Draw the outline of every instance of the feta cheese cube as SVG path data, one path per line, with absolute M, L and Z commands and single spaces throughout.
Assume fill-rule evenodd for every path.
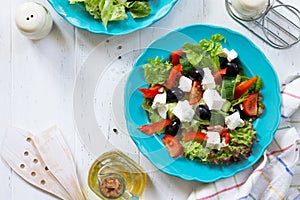
M 191 90 L 192 84 L 192 80 L 184 76 L 181 76 L 180 80 L 179 78 L 179 84 L 178 88 L 185 92 L 190 92 Z
M 206 144 L 206 148 L 213 149 L 220 149 L 222 145 L 221 143 L 221 139 L 220 134 L 219 132 L 209 131 L 207 133 L 208 140 L 207 138 Z
M 185 101 L 178 101 L 178 102 L 176 106 L 172 112 L 175 116 L 179 118 L 181 122 L 188 122 L 192 121 L 193 117 L 195 113 L 194 109 L 193 108 L 189 103 L 187 100 L 183 100 Z
M 168 104 L 160 106 L 157 108 L 157 110 L 158 114 L 164 119 L 168 118 L 167 117 L 168 108 Z
M 151 106 L 152 109 L 155 109 L 161 106 L 162 106 L 166 105 L 166 101 L 167 97 L 166 92 L 165 92 L 161 94 L 157 94 L 154 98 L 153 102 Z
M 229 51 L 227 48 L 223 48 L 223 51 L 220 56 L 227 58 L 228 61 L 231 62 L 233 60 L 238 57 L 238 56 L 237 52 L 233 49 Z
M 240 115 L 238 111 L 230 115 L 225 117 L 225 123 L 229 129 L 233 130 L 238 127 L 242 127 L 244 125 L 244 121 L 240 118 Z
M 203 99 L 211 111 L 212 110 L 221 110 L 223 105 L 226 100 L 227 99 L 223 99 L 218 92 L 218 91 L 212 89 L 208 89 L 204 91 L 203 95 Z
M 163 92 L 162 94 L 157 94 L 154 98 L 153 102 L 151 106 L 152 109 L 157 109 L 158 114 L 164 119 L 166 119 L 167 116 L 168 106 L 166 103 L 167 97 L 166 92 L 164 92 L 162 91 L 164 90 L 163 87 L 159 89 L 159 92 Z
M 208 68 L 203 68 L 204 74 L 202 82 L 202 85 L 203 89 L 214 89 L 216 85 L 215 82 L 214 78 L 210 69 Z

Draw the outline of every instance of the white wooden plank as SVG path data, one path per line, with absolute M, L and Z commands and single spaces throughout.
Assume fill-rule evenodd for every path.
M 2 2 L 2 7 L 0 21 L 0 67 L 0 75 L 1 73 L 0 82 L 0 92 L 1 90 L 0 107 L 1 112 L 0 117 L 0 143 L 5 134 L 5 130 L 11 122 L 11 22 L 10 24 L 11 18 L 11 1 Z M 5 162 L 0 158 L 0 174 L 1 180 L 0 186 L 1 184 L 0 191 L 0 199 L 12 199 L 12 175 L 11 170 Z
M 74 138 L 72 114 L 72 94 L 75 77 L 74 62 L 74 30 L 72 26 L 55 13 L 46 1 L 39 1 L 49 9 L 53 17 L 55 23 L 53 29 L 47 37 L 38 41 L 31 41 L 21 35 L 12 23 L 12 73 L 13 77 L 12 94 L 12 123 L 17 126 L 25 128 L 34 132 L 39 132 L 47 128 L 52 125 L 57 124 L 65 134 L 65 139 L 72 151 L 74 148 Z M 14 195 L 13 199 L 55 199 L 31 186 L 29 186 L 22 180 L 18 177 L 14 177 L 13 185 Z M 25 1 L 16 1 L 12 2 L 12 16 L 17 5 Z

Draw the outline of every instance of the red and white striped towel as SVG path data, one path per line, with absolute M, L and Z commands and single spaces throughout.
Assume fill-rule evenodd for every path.
M 300 102 L 300 73 L 289 77 L 283 85 L 282 90 L 282 120 L 272 142 L 265 152 L 260 161 L 253 166 L 239 173 L 234 176 L 211 183 L 204 184 L 194 189 L 187 200 L 202 200 L 206 199 L 231 200 L 292 200 L 300 198 L 300 165 L 299 158 L 300 136 L 296 129 L 287 122 L 289 117 L 299 108 Z

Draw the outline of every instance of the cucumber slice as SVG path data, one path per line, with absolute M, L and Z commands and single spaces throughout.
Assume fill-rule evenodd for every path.
M 236 84 L 236 77 L 232 77 L 224 76 L 223 79 L 222 83 L 221 94 L 222 98 L 231 100 L 232 99 L 234 98 L 234 92 Z

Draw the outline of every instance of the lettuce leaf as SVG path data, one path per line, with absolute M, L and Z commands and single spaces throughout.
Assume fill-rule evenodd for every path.
M 251 123 L 245 123 L 244 127 L 238 128 L 234 130 L 229 130 L 230 136 L 230 142 L 228 146 L 223 147 L 217 151 L 213 150 L 209 150 L 204 147 L 202 143 L 195 141 L 181 142 L 182 146 L 184 150 L 183 156 L 189 159 L 193 160 L 197 160 L 203 163 L 222 164 L 230 164 L 234 162 L 238 161 L 242 159 L 247 159 L 251 152 L 251 149 L 256 138 L 256 132 L 253 127 Z
M 151 12 L 151 7 L 149 3 L 145 1 L 141 1 L 127 2 L 127 0 L 69 0 L 69 3 L 72 4 L 79 2 L 83 2 L 85 5 L 86 10 L 96 19 L 101 19 L 102 21 L 103 26 L 107 29 L 107 25 L 109 21 L 123 20 L 127 18 L 128 18 L 128 16 L 126 10 L 128 8 L 129 12 L 133 18 L 140 18 L 148 16 Z
M 211 39 L 204 39 L 200 41 L 200 44 L 203 48 L 205 50 L 208 52 L 214 62 L 215 66 L 219 69 L 220 69 L 220 64 L 219 57 L 218 55 L 223 52 L 222 47 L 222 46 L 220 42 L 224 41 L 225 43 L 225 39 L 223 35 L 219 34 L 215 34 L 213 35 L 212 35 Z
M 151 8 L 149 3 L 145 1 L 135 1 L 133 2 L 128 2 L 126 3 L 126 7 L 128 8 L 130 13 L 133 18 L 142 18 L 148 16 L 151 12 Z
M 182 51 L 185 53 L 187 61 L 194 67 L 197 68 L 203 68 L 207 67 L 211 69 L 214 73 L 215 72 L 218 70 L 215 65 L 214 62 L 209 54 L 207 54 L 207 51 L 199 44 L 197 44 L 185 43 L 182 48 Z M 185 70 L 183 65 L 183 71 Z M 188 65 L 186 64 L 186 66 L 190 66 Z
M 157 56 L 154 60 L 150 58 L 148 63 L 144 65 L 143 66 L 144 71 L 144 75 L 146 82 L 150 85 L 163 84 L 168 78 L 170 69 L 172 68 L 172 65 L 167 61 L 164 62 L 163 59 L 159 59 Z
M 195 141 L 182 141 L 181 144 L 183 148 L 184 151 L 183 156 L 191 160 L 198 160 L 203 163 L 207 163 L 208 159 L 208 156 L 210 152 L 209 150 L 203 147 L 202 143 Z

